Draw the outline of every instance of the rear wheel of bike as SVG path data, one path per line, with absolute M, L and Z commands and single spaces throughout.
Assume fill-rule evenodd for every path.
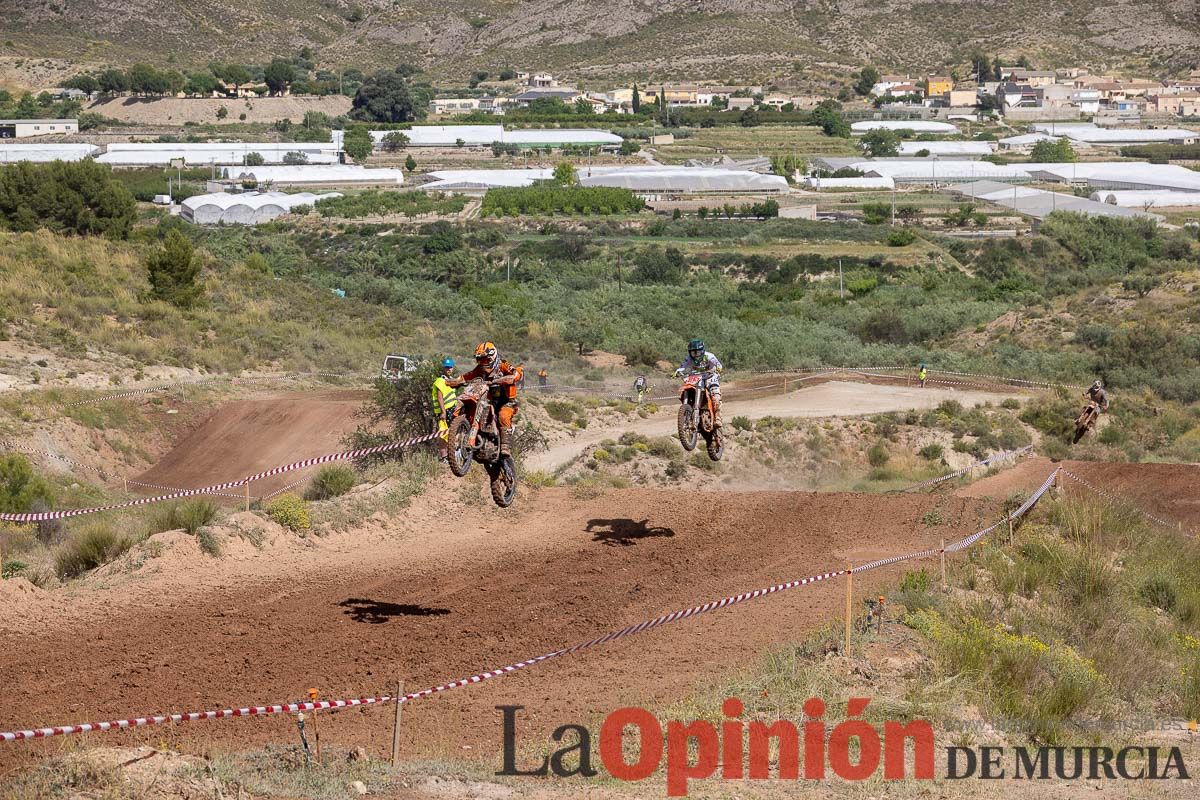
M 489 467 L 489 473 L 491 480 L 491 489 L 492 497 L 497 506 L 504 508 L 509 507 L 514 500 L 517 490 L 517 479 L 515 465 L 510 455 L 504 455 L 493 465 Z
M 468 444 L 470 433 L 470 420 L 464 416 L 459 416 L 451 423 L 448 434 L 448 460 L 451 472 L 457 477 L 463 477 L 469 472 L 473 458 L 473 454 Z
M 719 430 L 714 430 L 711 434 L 706 437 L 706 447 L 708 455 L 712 461 L 720 461 L 724 453 L 723 438 Z
M 693 408 L 687 404 L 681 404 L 678 414 L 677 429 L 679 441 L 686 451 L 693 451 L 697 444 L 698 432 Z
M 1077 424 L 1074 434 L 1073 443 L 1078 443 L 1086 434 L 1088 430 L 1088 426 L 1085 422 L 1084 424 Z

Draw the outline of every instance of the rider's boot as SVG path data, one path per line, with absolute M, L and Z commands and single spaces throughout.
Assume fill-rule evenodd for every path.
M 511 456 L 511 450 L 512 426 L 502 426 L 499 431 L 499 447 L 501 456 Z
M 718 429 L 722 428 L 722 424 L 721 407 L 718 405 L 714 410 L 714 419 L 713 421 L 714 429 Z

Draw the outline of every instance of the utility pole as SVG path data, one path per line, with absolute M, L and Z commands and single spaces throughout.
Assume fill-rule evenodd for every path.
M 841 299 L 844 299 L 844 286 L 843 275 L 842 260 L 840 257 L 838 261 L 839 267 L 839 295 Z
M 621 292 L 622 290 L 622 257 L 621 253 L 617 253 L 617 275 L 618 291 Z

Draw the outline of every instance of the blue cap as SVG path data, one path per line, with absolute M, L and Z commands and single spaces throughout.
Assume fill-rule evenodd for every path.
M 455 367 L 455 361 L 451 358 L 445 358 L 442 362 L 442 368 L 451 368 Z

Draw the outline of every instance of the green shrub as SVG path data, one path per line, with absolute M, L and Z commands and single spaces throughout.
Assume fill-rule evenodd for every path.
M 553 400 L 548 402 L 544 405 L 548 415 L 554 420 L 563 423 L 569 423 L 575 416 L 578 410 L 578 406 L 570 402 Z
M 3 566 L 3 570 L 0 574 L 0 578 L 7 579 L 23 575 L 27 570 L 29 565 L 23 561 L 15 559 L 9 559 L 4 561 Z
M 874 443 L 867 451 L 868 462 L 872 467 L 877 468 L 883 467 L 890 460 L 890 454 L 884 442 L 880 440 Z
M 934 605 L 934 599 L 930 593 L 930 577 L 927 571 L 923 569 L 915 572 L 906 572 L 898 588 L 892 593 L 893 601 L 904 606 L 909 614 L 930 608 Z
M 648 442 L 648 450 L 651 455 L 657 456 L 662 458 L 671 459 L 677 456 L 679 451 L 679 446 L 678 442 L 668 437 L 658 437 Z
M 210 523 L 216 517 L 218 510 L 214 503 L 205 499 L 196 499 L 159 507 L 150 519 L 149 534 L 173 530 L 183 530 L 192 535 L 196 534 L 200 528 Z
M 1137 591 L 1139 598 L 1151 606 L 1169 612 L 1174 610 L 1177 602 L 1178 592 L 1174 580 L 1166 575 L 1156 574 L 1147 577 L 1139 585 Z
M 610 452 L 602 448 L 598 447 L 592 454 L 593 459 L 597 461 L 607 461 L 611 456 Z
M 734 429 L 744 431 L 748 431 L 753 429 L 753 422 L 748 417 L 742 416 L 736 416 L 731 419 L 731 424 Z
M 71 538 L 58 552 L 55 557 L 56 571 L 60 579 L 74 578 L 90 570 L 109 562 L 127 551 L 135 543 L 130 539 L 120 535 L 108 524 L 103 522 L 93 522 L 76 531 Z
M 269 517 L 278 524 L 295 532 L 307 530 L 311 527 L 311 521 L 308 509 L 303 499 L 296 494 L 288 492 L 275 497 L 267 506 L 266 511 Z
M 911 244 L 917 239 L 916 235 L 911 229 L 905 228 L 900 228 L 889 233 L 886 242 L 889 247 L 903 247 Z
M 137 215 L 135 199 L 122 183 L 114 178 L 108 166 L 86 159 L 78 162 L 57 161 L 41 164 L 22 162 L 0 168 L 0 229 L 23 232 L 46 228 L 55 232 L 83 235 L 102 235 L 114 239 L 124 239 L 128 237 Z
M 0 458 L 0 512 L 11 513 L 24 513 L 30 511 L 34 503 L 39 501 L 50 507 L 55 497 L 50 483 L 34 472 L 27 459 L 23 455 L 11 454 Z
M 938 461 L 942 459 L 944 454 L 944 449 L 942 445 L 937 443 L 932 443 L 923 447 L 918 451 L 918 455 L 923 458 L 930 461 Z
M 305 498 L 309 500 L 324 500 L 341 496 L 350 490 L 357 482 L 357 474 L 353 468 L 347 465 L 339 464 L 323 466 L 312 480 L 305 494 Z
M 206 529 L 198 531 L 197 536 L 198 544 L 202 552 L 213 557 L 218 557 L 221 551 L 220 544 L 216 536 L 212 531 Z

